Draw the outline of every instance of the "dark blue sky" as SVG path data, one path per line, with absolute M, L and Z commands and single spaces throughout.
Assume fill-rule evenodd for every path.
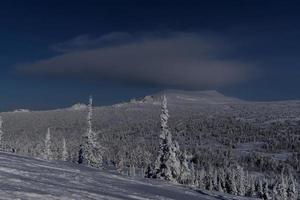
M 17 108 L 46 109 L 69 106 L 77 102 L 86 101 L 88 94 L 94 94 L 97 105 L 105 105 L 125 101 L 134 97 L 138 97 L 168 88 L 191 89 L 216 89 L 228 95 L 250 100 L 273 100 L 300 99 L 300 36 L 300 4 L 295 1 L 242 0 L 238 1 L 166 1 L 115 1 L 87 0 L 83 1 L 33 0 L 5 0 L 0 3 L 0 111 L 10 110 Z

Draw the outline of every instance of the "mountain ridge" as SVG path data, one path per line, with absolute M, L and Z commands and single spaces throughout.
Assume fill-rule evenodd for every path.
M 162 100 L 162 95 L 166 95 L 170 104 L 174 103 L 179 103 L 179 102 L 184 104 L 185 102 L 189 103 L 198 104 L 196 103 L 203 104 L 226 104 L 231 103 L 236 104 L 234 103 L 259 104 L 268 104 L 268 103 L 272 104 L 293 103 L 300 103 L 300 100 L 293 100 L 271 101 L 252 101 L 244 100 L 234 97 L 227 96 L 216 90 L 188 90 L 166 89 L 168 90 L 163 90 L 153 94 L 147 95 L 143 97 L 139 98 L 134 98 L 128 101 L 124 102 L 116 103 L 117 104 L 98 106 L 93 106 L 98 108 L 105 107 L 117 107 L 122 105 L 126 105 L 132 103 L 149 103 L 160 104 L 161 98 Z M 84 110 L 86 103 L 76 103 L 69 107 L 42 110 L 38 110 L 18 109 L 19 110 L 26 110 L 26 112 L 47 112 L 51 111 L 68 110 Z M 24 112 L 17 112 L 16 110 L 12 111 L 0 112 L 0 113 L 26 113 Z M 82 107 L 77 108 L 79 104 Z

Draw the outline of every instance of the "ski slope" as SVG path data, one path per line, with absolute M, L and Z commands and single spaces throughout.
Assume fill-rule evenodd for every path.
M 48 161 L 40 160 L 8 153 L 0 152 L 0 199 L 13 199 L 50 200 L 58 199 L 62 200 L 77 199 L 106 199 L 117 200 L 121 199 L 130 200 L 144 200 L 148 199 L 175 200 L 191 200 L 198 199 L 202 200 L 227 199 L 244 199 L 242 198 L 228 196 L 224 197 L 219 194 L 211 194 L 205 191 L 198 191 L 178 185 L 170 184 L 163 181 L 140 178 L 130 178 L 118 174 L 113 170 L 100 170 L 82 166 L 72 163 L 57 161 Z

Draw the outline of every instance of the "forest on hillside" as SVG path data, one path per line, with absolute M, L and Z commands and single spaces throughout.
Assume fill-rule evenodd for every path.
M 1 113 L 0 134 L 1 148 L 5 151 L 31 156 L 48 160 L 63 160 L 98 168 L 109 165 L 114 167 L 119 173 L 131 176 L 137 176 L 160 179 L 187 185 L 206 190 L 213 190 L 240 196 L 255 197 L 263 199 L 298 199 L 299 188 L 300 126 L 299 111 L 293 108 L 299 106 L 299 102 L 277 103 L 271 104 L 240 102 L 233 101 L 222 104 L 201 104 L 197 106 L 190 104 L 173 94 L 151 96 L 141 100 L 135 100 L 129 103 L 119 104 L 109 107 L 93 108 L 91 97 L 88 105 L 75 110 L 69 109 L 40 112 Z

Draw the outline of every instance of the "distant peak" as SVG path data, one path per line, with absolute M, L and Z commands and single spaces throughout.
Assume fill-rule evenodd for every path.
M 175 94 L 192 95 L 209 95 L 224 96 L 224 95 L 219 92 L 215 90 L 181 90 L 170 89 L 162 91 L 156 94 L 160 95 L 163 94 L 169 95 L 167 94 Z
M 153 95 L 146 96 L 142 101 L 151 103 L 160 102 L 162 98 L 162 95 L 166 95 L 169 101 L 180 103 L 178 102 L 185 103 L 183 102 L 190 103 L 206 103 L 210 104 L 219 103 L 225 103 L 242 101 L 236 98 L 228 97 L 219 92 L 215 90 L 190 91 L 169 89 L 170 90 L 165 90 L 157 93 Z

